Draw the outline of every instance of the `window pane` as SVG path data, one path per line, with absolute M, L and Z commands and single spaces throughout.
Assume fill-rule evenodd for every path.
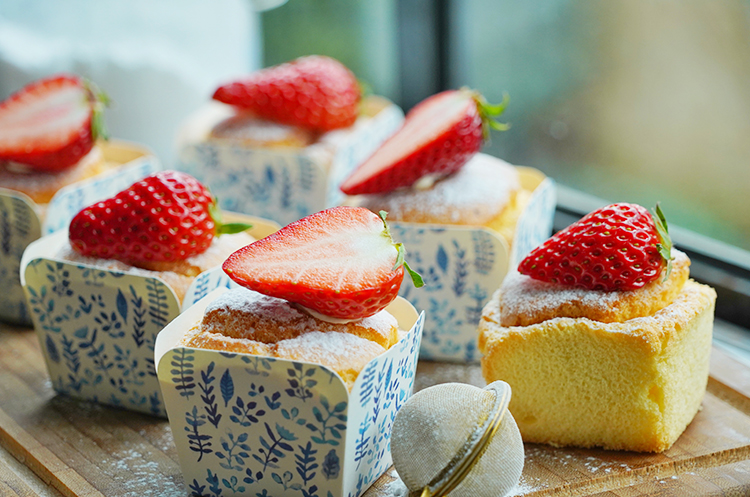
M 469 85 L 483 91 L 491 101 L 499 101 L 506 90 L 512 98 L 505 119 L 513 125 L 511 131 L 495 134 L 488 151 L 514 163 L 537 167 L 563 184 L 612 201 L 630 201 L 650 206 L 659 200 L 672 223 L 750 250 L 750 28 L 747 3 L 737 0 L 678 2 L 657 2 L 646 0 L 611 0 L 607 2 L 560 0 L 517 2 L 506 0 L 456 0 L 451 3 L 451 86 Z
M 262 18 L 264 49 L 264 65 L 275 65 L 303 55 L 324 54 L 338 59 L 353 71 L 358 78 L 370 86 L 375 93 L 394 99 L 399 95 L 397 48 L 397 20 L 394 0 L 291 0 L 280 7 L 263 13 Z

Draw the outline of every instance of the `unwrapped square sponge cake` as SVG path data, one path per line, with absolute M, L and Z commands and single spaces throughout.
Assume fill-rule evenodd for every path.
M 513 392 L 510 408 L 525 441 L 563 446 L 591 447 L 659 453 L 672 446 L 699 410 L 707 382 L 711 347 L 715 294 L 714 290 L 689 279 L 689 260 L 685 254 L 672 249 L 668 275 L 665 266 L 655 278 L 636 289 L 594 290 L 544 281 L 516 272 L 509 275 L 484 309 L 479 328 L 479 348 L 483 354 L 482 367 L 486 381 L 503 380 L 510 384 Z M 580 262 L 578 275 L 597 264 L 596 257 L 587 257 L 588 263 Z M 596 245 L 572 244 L 580 250 L 596 250 Z M 560 259 L 546 266 L 547 273 L 552 274 Z M 617 271 L 604 267 L 601 271 L 616 277 Z M 630 270 L 645 267 L 638 261 L 631 263 Z M 553 258 L 548 251 L 540 260 L 547 261 Z M 518 267 L 523 273 L 526 260 Z M 564 269 L 557 277 L 564 277 Z

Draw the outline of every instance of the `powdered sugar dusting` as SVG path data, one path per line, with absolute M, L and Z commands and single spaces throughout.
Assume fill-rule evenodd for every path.
M 229 254 L 238 249 L 255 241 L 253 237 L 244 232 L 234 234 L 224 235 L 214 239 L 208 249 L 202 253 L 185 259 L 186 266 L 192 266 L 204 270 L 210 269 L 224 261 Z M 73 250 L 69 244 L 64 244 L 55 256 L 64 260 L 83 263 L 103 268 L 121 271 L 126 273 L 152 277 L 157 276 L 159 272 L 143 269 L 112 259 L 106 259 L 84 256 Z
M 302 318 L 305 314 L 290 305 L 286 300 L 268 296 L 245 288 L 235 288 L 221 295 L 206 307 L 205 314 L 209 315 L 217 311 L 224 311 L 241 315 L 252 313 L 266 319 L 272 319 L 281 323 L 287 323 Z M 204 323 L 204 327 L 214 327 L 214 323 Z
M 311 362 L 327 365 L 337 365 L 341 363 L 362 361 L 357 369 L 361 369 L 369 360 L 386 350 L 373 342 L 347 333 L 331 332 L 326 333 L 314 331 L 307 333 L 296 338 L 282 341 L 277 344 L 276 353 L 277 357 L 302 357 L 309 358 Z
M 52 258 L 71 262 L 85 264 L 100 268 L 148 278 L 161 278 L 174 292 L 179 301 L 183 300 L 186 291 L 195 276 L 204 271 L 221 264 L 234 251 L 253 242 L 254 238 L 247 233 L 243 232 L 214 238 L 206 252 L 190 257 L 183 261 L 178 261 L 160 264 L 159 270 L 142 269 L 113 259 L 106 259 L 84 256 L 73 250 L 69 243 L 64 243 Z
M 25 192 L 33 197 L 39 193 L 49 190 L 50 197 L 58 189 L 66 185 L 84 179 L 97 171 L 96 167 L 103 161 L 102 151 L 97 147 L 95 147 L 73 167 L 57 172 L 51 173 L 39 171 L 25 165 L 12 162 L 0 161 L 0 186 L 11 189 Z
M 202 253 L 191 257 L 185 260 L 189 264 L 201 268 L 204 270 L 219 265 L 233 252 L 238 249 L 254 242 L 255 240 L 252 236 L 245 232 L 222 235 L 214 239 L 208 249 Z
M 670 281 L 662 285 L 660 279 L 642 289 L 626 291 L 596 291 L 539 281 L 513 270 L 508 274 L 503 282 L 499 296 L 500 300 L 501 325 L 529 324 L 541 321 L 531 317 L 540 315 L 546 319 L 552 316 L 589 317 L 596 320 L 600 316 L 618 315 L 624 320 L 641 317 L 657 310 L 652 308 L 653 302 L 669 289 Z M 684 273 L 686 279 L 689 265 L 688 255 L 673 249 L 674 266 Z M 673 278 L 679 278 L 676 268 L 673 272 Z M 578 314 L 570 315 L 571 309 L 575 310 Z M 523 318 L 520 323 L 516 320 Z
M 409 497 L 409 490 L 399 477 L 395 469 L 393 469 L 386 475 L 394 480 L 388 482 L 379 489 L 378 495 L 381 497 Z
M 273 343 L 286 338 L 293 338 L 303 334 L 315 331 L 353 330 L 353 328 L 370 330 L 372 334 L 381 337 L 379 341 L 383 343 L 389 343 L 394 329 L 398 326 L 396 319 L 385 310 L 351 324 L 328 323 L 317 319 L 301 310 L 294 304 L 286 300 L 264 295 L 245 288 L 235 288 L 221 295 L 206 308 L 203 324 L 204 331 L 261 341 L 267 343 Z
M 362 205 L 375 211 L 382 209 L 389 211 L 389 219 L 425 222 L 425 219 L 411 219 L 416 211 L 422 213 L 433 222 L 440 222 L 448 224 L 485 224 L 495 217 L 510 201 L 512 194 L 520 189 L 520 182 L 517 170 L 512 166 L 497 158 L 481 153 L 476 155 L 456 173 L 437 182 L 428 190 L 403 189 L 387 194 L 362 196 Z
M 154 460 L 155 453 L 142 453 L 138 450 L 126 448 L 112 455 L 117 459 L 115 465 L 105 472 L 110 474 L 117 482 L 119 489 L 123 496 L 155 497 L 168 496 L 184 496 L 184 490 L 181 484 L 173 477 L 165 474 L 170 468 L 162 467 L 168 463 L 172 463 L 171 459 L 160 464 Z M 128 478 L 123 478 L 126 474 Z

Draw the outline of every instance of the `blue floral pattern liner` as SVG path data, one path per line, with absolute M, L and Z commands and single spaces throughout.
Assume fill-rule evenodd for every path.
M 5 292 L 0 303 L 0 320 L 25 325 L 32 325 L 30 312 L 26 305 L 20 278 L 20 264 L 23 252 L 30 243 L 44 235 L 66 226 L 80 209 L 103 198 L 113 195 L 143 177 L 160 169 L 159 161 L 144 148 L 121 141 L 112 140 L 101 145 L 105 161 L 121 165 L 101 175 L 69 185 L 59 190 L 46 207 L 43 220 L 39 208 L 27 195 L 0 187 L 0 287 Z
M 157 337 L 156 356 L 158 373 L 183 474 L 191 496 L 236 496 L 353 497 L 361 495 L 391 464 L 390 445 L 391 426 L 398 410 L 411 396 L 424 318 L 408 302 L 399 298 L 387 308 L 398 320 L 401 329 L 409 330 L 398 343 L 365 365 L 350 393 L 337 373 L 319 365 L 267 357 L 182 347 L 178 344 L 183 334 L 200 321 L 206 305 L 227 289 L 220 288 L 209 293 L 166 327 Z
M 326 168 L 314 154 L 309 154 L 303 149 L 296 152 L 266 149 L 254 149 L 206 140 L 201 135 L 184 137 L 179 147 L 179 169 L 186 171 L 205 183 L 218 198 L 223 209 L 257 215 L 285 225 L 316 212 L 339 204 L 344 197 L 338 187 L 348 174 L 367 157 L 403 123 L 403 113 L 396 105 L 390 105 L 378 113 L 362 126 L 357 126 L 352 130 L 334 131 L 338 136 L 331 166 Z
M 31 243 L 25 252 L 21 264 L 21 280 L 27 303 L 41 346 L 53 387 L 59 393 L 90 401 L 164 417 L 166 413 L 160 390 L 154 362 L 154 350 L 157 334 L 180 313 L 181 305 L 171 287 L 160 279 L 131 274 L 58 260 L 53 256 L 67 242 L 67 230 L 61 230 Z M 278 229 L 277 224 L 245 216 L 241 220 L 251 222 L 254 227 L 249 233 L 258 239 Z
M 512 249 L 501 235 L 489 228 L 449 225 L 437 225 L 389 222 L 394 240 L 405 243 L 409 264 L 425 279 L 425 286 L 418 289 L 407 283 L 401 285 L 400 295 L 427 313 L 420 353 L 422 359 L 467 363 L 479 362 L 480 357 L 477 347 L 477 328 L 483 307 L 501 283 L 510 268 L 515 267 L 524 256 L 550 236 L 555 205 L 555 190 L 553 182 L 531 168 L 518 167 L 523 187 L 533 192 L 528 203 L 517 224 Z

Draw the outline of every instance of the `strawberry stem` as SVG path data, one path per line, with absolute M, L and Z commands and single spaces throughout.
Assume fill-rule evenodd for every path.
M 99 139 L 108 140 L 109 136 L 104 121 L 104 108 L 111 106 L 111 99 L 104 91 L 100 90 L 96 84 L 89 80 L 84 79 L 83 84 L 88 94 L 88 101 L 92 107 L 92 114 L 91 125 L 92 139 L 95 141 Z
M 672 256 L 671 251 L 673 244 L 668 231 L 668 223 L 660 207 L 660 204 L 657 202 L 652 215 L 660 241 L 656 246 L 658 251 L 667 264 L 665 274 L 662 281 L 666 281 L 671 273 L 672 263 L 673 256 Z
M 233 234 L 242 232 L 252 227 L 252 224 L 242 223 L 227 223 L 225 224 L 221 222 L 221 211 L 218 206 L 218 200 L 216 199 L 208 206 L 209 213 L 215 224 L 215 235 L 220 236 L 224 234 Z
M 483 135 L 484 140 L 488 142 L 490 139 L 490 130 L 493 129 L 500 131 L 505 131 L 510 129 L 510 125 L 506 123 L 500 123 L 492 118 L 498 116 L 505 111 L 509 102 L 509 96 L 506 91 L 503 94 L 503 99 L 501 103 L 497 104 L 492 104 L 488 103 L 484 96 L 478 92 L 473 90 L 466 90 L 471 93 L 472 97 L 476 103 L 479 114 L 482 121 Z
M 416 288 L 420 288 L 424 286 L 424 282 L 420 274 L 413 270 L 411 268 L 408 264 L 405 259 L 406 250 L 403 243 L 395 243 L 394 245 L 397 250 L 397 258 L 392 270 L 394 271 L 403 265 L 404 268 L 411 278 L 413 284 Z M 384 234 L 393 242 L 389 227 L 386 221 L 387 211 L 381 210 L 378 214 L 384 225 Z

